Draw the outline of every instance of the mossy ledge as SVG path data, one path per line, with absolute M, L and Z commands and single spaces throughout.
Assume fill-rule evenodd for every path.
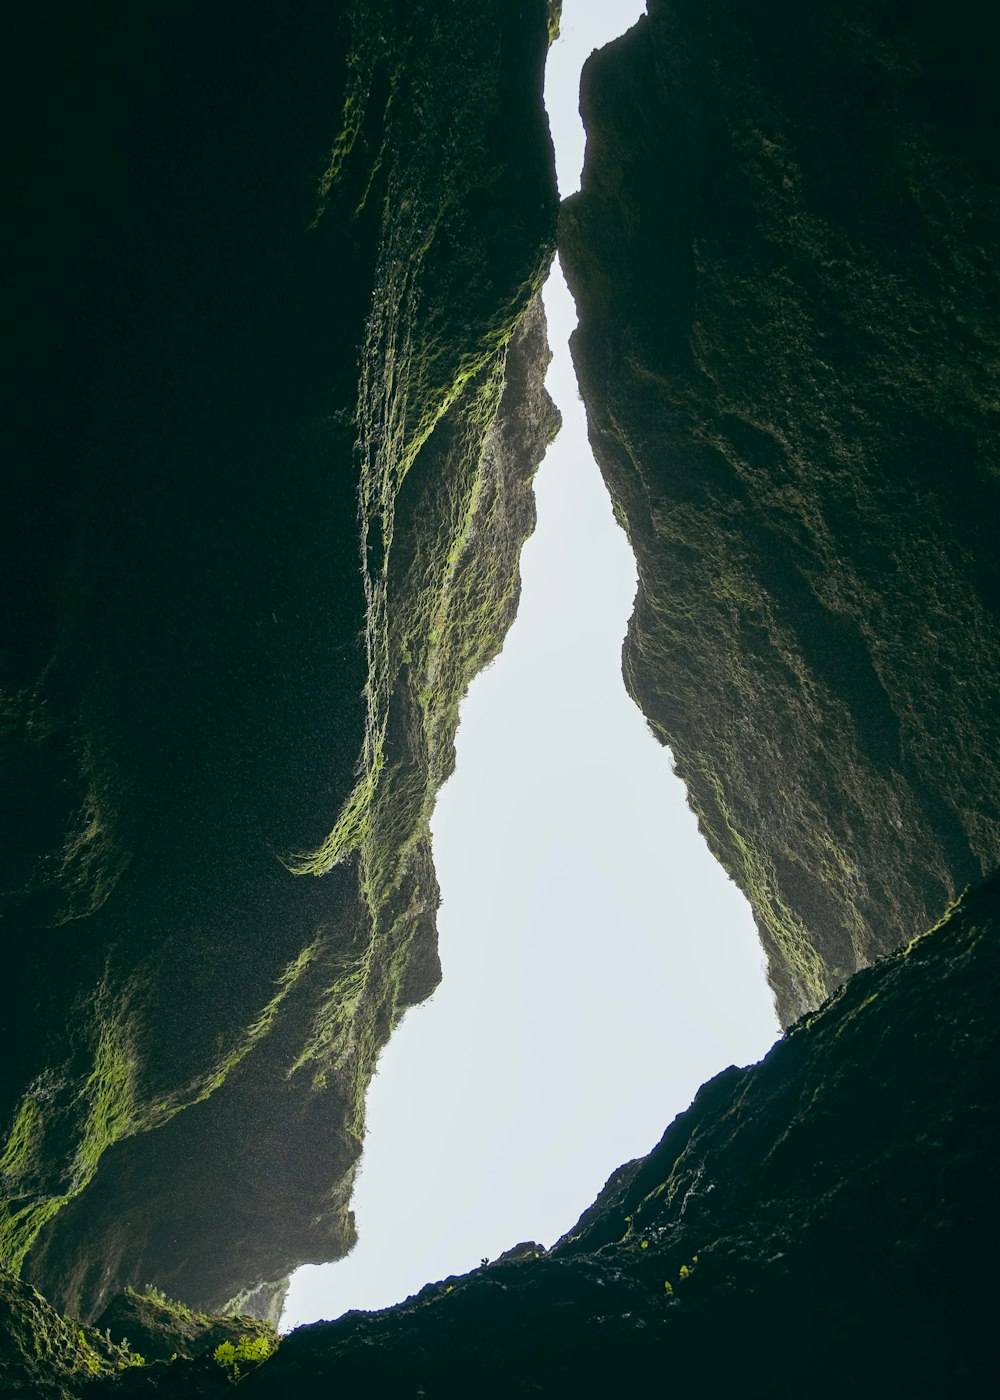
M 123 1287 L 151 1284 L 201 1310 L 276 1311 L 289 1269 L 341 1255 L 354 1240 L 349 1198 L 374 1060 L 402 1011 L 436 985 L 436 889 L 426 827 L 436 788 L 450 770 L 458 701 L 473 674 L 498 651 L 517 602 L 519 547 L 533 526 L 530 478 L 558 421 L 541 385 L 548 357 L 537 293 L 553 252 L 557 196 L 540 86 L 551 12 L 546 0 L 282 5 L 155 3 L 19 15 L 12 29 L 7 87 L 27 138 L 17 186 L 12 306 L 19 358 L 3 453 L 10 465 L 0 547 L 5 596 L 24 600 L 6 624 L 0 688 L 4 938 L 0 1261 L 40 1286 L 61 1309 L 91 1320 Z
M 770 977 L 786 1025 L 866 963 L 897 946 L 1000 860 L 1000 558 L 995 539 L 1000 483 L 995 370 L 1000 346 L 998 91 L 988 59 L 998 43 L 997 12 L 967 0 L 944 7 L 921 0 L 849 0 L 836 4 L 651 1 L 648 17 L 585 66 L 581 97 L 589 144 L 581 191 L 563 206 L 559 250 L 581 317 L 573 348 L 595 451 L 638 559 L 640 587 L 624 653 L 625 680 L 658 737 L 670 747 L 709 845 L 752 902 L 768 956 Z

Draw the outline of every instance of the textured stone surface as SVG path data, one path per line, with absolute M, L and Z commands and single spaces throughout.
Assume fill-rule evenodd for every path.
M 746 6 L 731 0 L 653 0 L 647 20 L 587 64 L 581 98 L 589 139 L 581 193 L 564 205 L 560 252 L 581 313 L 574 351 L 596 453 L 639 560 L 640 588 L 624 654 L 626 681 L 659 737 L 670 746 L 710 845 L 753 903 L 786 1024 L 860 967 L 938 917 L 954 893 L 998 863 L 1000 763 L 997 369 L 1000 338 L 997 88 L 988 55 L 996 51 L 996 17 L 979 5 L 880 0 Z
M 501 409 L 508 341 L 535 295 L 552 251 L 556 190 L 540 91 L 549 15 L 545 0 L 285 5 L 56 5 L 12 17 L 4 92 L 18 123 L 9 304 L 13 332 L 0 555 L 6 615 L 0 685 L 3 959 L 0 1091 L 0 1261 L 24 1270 L 60 1307 L 92 1318 L 121 1286 L 154 1284 L 198 1307 L 274 1309 L 290 1267 L 339 1256 L 354 1240 L 348 1198 L 361 1140 L 363 1095 L 376 1055 L 403 1008 L 429 993 L 438 975 L 427 820 L 436 787 L 450 768 L 459 695 L 499 646 L 516 604 L 518 547 L 532 525 L 529 478 L 557 422 L 541 385 L 547 357 L 537 310 L 511 352 L 510 390 Z
M 138 1358 L 95 1329 L 85 1329 L 74 1319 L 60 1316 L 36 1290 L 0 1269 L 0 1392 L 6 1400 L 77 1400 L 87 1382 L 129 1366 Z

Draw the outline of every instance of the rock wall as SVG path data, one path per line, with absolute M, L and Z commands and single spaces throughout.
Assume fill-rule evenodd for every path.
M 628 687 L 671 752 L 710 845 L 755 909 L 781 1016 L 788 1024 L 862 966 L 935 921 L 955 893 L 996 866 L 1000 852 L 1000 557 L 994 544 L 998 502 L 996 366 L 1000 339 L 997 89 L 988 56 L 996 51 L 997 18 L 965 0 L 945 8 L 918 0 L 746 5 L 730 0 L 651 0 L 648 18 L 586 65 L 581 95 L 589 142 L 581 192 L 564 205 L 559 251 L 581 314 L 574 352 L 596 454 L 638 558 L 640 587 L 623 657 Z
M 0 1264 L 22 1271 L 61 1308 L 91 1318 L 122 1285 L 154 1284 L 202 1309 L 277 1307 L 281 1279 L 298 1263 L 339 1257 L 355 1238 L 348 1202 L 373 1061 L 403 1009 L 428 994 L 438 978 L 428 820 L 436 788 L 450 770 L 458 700 L 474 673 L 497 652 L 516 605 L 518 548 L 532 526 L 530 477 L 558 421 L 541 385 L 548 356 L 536 295 L 552 252 L 557 197 L 540 85 L 552 11 L 544 0 L 245 6 L 172 1 L 138 6 L 61 4 L 12 18 L 5 92 L 17 124 L 16 227 L 7 265 L 14 330 L 0 565 L 8 608 L 0 684 L 4 955 L 0 1023 Z

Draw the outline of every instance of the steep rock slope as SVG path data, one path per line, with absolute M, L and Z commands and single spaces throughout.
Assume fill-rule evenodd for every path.
M 467 1276 L 443 1280 L 394 1309 L 300 1328 L 240 1384 L 247 1397 L 302 1400 L 360 1389 L 367 1395 L 449 1400 L 470 1395 L 602 1396 L 664 1389 L 711 1400 L 729 1397 L 986 1394 L 995 1374 L 992 1263 L 999 1242 L 994 1206 L 994 1162 L 1000 1143 L 1000 1032 L 994 1010 L 1000 987 L 1000 876 L 968 894 L 937 928 L 855 977 L 817 1012 L 804 1019 L 757 1066 L 727 1069 L 701 1090 L 648 1156 L 620 1167 L 582 1220 L 549 1252 L 528 1243 Z M 125 1372 L 94 1385 L 95 1396 L 200 1395 L 204 1372 L 178 1362 L 166 1370 Z
M 450 769 L 458 699 L 473 674 L 497 652 L 516 605 L 518 549 L 533 522 L 529 479 L 558 421 L 541 385 L 548 353 L 535 296 L 552 251 L 556 193 L 540 81 L 552 10 L 543 0 L 417 0 L 412 4 L 204 4 L 22 8 L 12 20 L 4 89 L 16 137 L 10 405 L 4 417 L 8 474 L 0 558 L 7 609 L 0 680 L 4 944 L 0 1089 L 0 1263 L 24 1272 L 61 1308 L 92 1318 L 122 1286 L 154 1284 L 200 1308 L 274 1308 L 282 1277 L 301 1261 L 338 1257 L 354 1239 L 348 1199 L 362 1132 L 363 1094 L 378 1051 L 404 1007 L 426 995 L 438 977 L 427 821 L 435 789 Z
M 968 0 L 944 7 L 919 0 L 747 5 L 730 0 L 651 0 L 648 17 L 586 66 L 581 95 L 589 143 L 581 192 L 564 205 L 560 251 L 581 315 L 574 351 L 595 451 L 639 560 L 640 589 L 623 657 L 628 687 L 673 755 L 709 843 L 756 910 L 781 1015 L 787 1024 L 863 965 L 935 920 L 958 889 L 994 867 L 1000 855 L 1000 617 L 997 372 L 1000 331 L 998 156 L 995 15 Z

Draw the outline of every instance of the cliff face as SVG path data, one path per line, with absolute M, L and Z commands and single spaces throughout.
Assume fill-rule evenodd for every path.
M 1000 851 L 1000 706 L 1000 559 L 994 541 L 998 496 L 995 376 L 999 343 L 997 90 L 987 56 L 995 51 L 997 20 L 966 0 L 946 7 L 910 0 L 747 6 L 728 0 L 653 0 L 648 18 L 586 66 L 581 99 L 589 138 L 582 190 L 564 205 L 560 251 L 581 315 L 574 351 L 595 451 L 639 560 L 640 589 L 623 656 L 628 687 L 673 755 L 709 844 L 755 908 L 781 1013 L 787 1024 L 858 969 L 936 919 L 956 891 L 996 865 Z
M 354 1239 L 348 1199 L 361 1139 L 363 1094 L 377 1054 L 403 1008 L 429 993 L 438 976 L 427 821 L 435 790 L 450 770 L 458 700 L 473 674 L 497 652 L 516 605 L 518 549 L 532 524 L 530 477 L 558 421 L 541 385 L 548 354 L 536 294 L 552 251 L 556 193 L 540 86 L 551 8 L 541 0 L 420 0 L 408 5 L 167 4 L 24 11 L 12 22 L 7 96 L 17 122 L 16 245 L 8 261 L 15 315 L 0 565 L 9 602 L 0 683 L 0 760 L 4 798 L 0 1262 L 22 1271 L 61 1307 L 91 1318 L 123 1284 L 154 1284 L 202 1308 L 273 1307 L 279 1280 L 300 1262 L 338 1257 Z

